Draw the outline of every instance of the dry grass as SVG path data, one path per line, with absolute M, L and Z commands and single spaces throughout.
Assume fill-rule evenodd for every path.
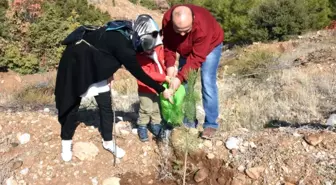
M 279 120 L 294 123 L 309 123 L 316 122 L 323 123 L 326 115 L 332 110 L 336 103 L 336 78 L 332 70 L 328 71 L 314 71 L 303 68 L 291 68 L 271 73 L 267 79 L 263 80 L 249 78 L 239 79 L 232 77 L 228 77 L 219 83 L 221 117 L 223 118 L 222 129 L 227 130 L 238 127 L 244 127 L 254 129 L 260 128 L 272 120 Z
M 226 68 L 225 73 L 228 75 L 238 76 L 240 77 L 253 76 L 255 77 L 264 75 L 264 74 L 269 72 L 269 68 L 276 63 L 278 53 L 272 53 L 265 49 L 258 49 L 251 51 L 246 51 L 243 49 L 240 48 L 236 49 L 237 53 L 241 53 L 234 59 L 226 62 Z
M 33 84 L 29 84 L 21 90 L 14 95 L 14 101 L 18 103 L 18 104 L 29 105 L 44 105 L 53 104 L 54 102 L 54 94 L 55 84 L 56 80 L 54 76 L 50 76 L 44 81 L 37 83 Z
M 129 95 L 137 93 L 138 87 L 136 79 L 126 70 L 124 69 L 119 69 L 114 75 L 113 88 L 112 86 L 113 90 L 114 90 L 121 95 Z

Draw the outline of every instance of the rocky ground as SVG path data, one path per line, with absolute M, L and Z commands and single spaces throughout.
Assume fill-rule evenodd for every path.
M 123 159 L 114 161 L 114 157 L 102 148 L 99 132 L 95 125 L 96 120 L 82 124 L 78 127 L 74 139 L 74 156 L 72 162 L 63 162 L 60 156 L 60 128 L 53 110 L 46 107 L 44 110 L 34 111 L 18 111 L 9 109 L 1 111 L 0 129 L 1 181 L 5 184 L 101 184 L 107 185 L 124 184 L 136 185 L 143 184 L 181 184 L 183 175 L 184 150 L 188 149 L 186 184 L 216 184 L 220 185 L 259 184 L 320 184 L 331 185 L 336 182 L 336 134 L 332 127 L 325 127 L 313 125 L 296 128 L 287 127 L 271 128 L 256 132 L 243 128 L 228 132 L 221 132 L 212 140 L 202 140 L 198 138 L 198 130 L 189 130 L 178 128 L 172 132 L 169 150 L 165 150 L 165 144 L 152 140 L 147 143 L 141 143 L 138 139 L 136 133 L 129 121 L 119 121 L 116 125 L 117 143 L 126 150 L 127 154 Z M 95 116 L 95 112 L 85 114 Z

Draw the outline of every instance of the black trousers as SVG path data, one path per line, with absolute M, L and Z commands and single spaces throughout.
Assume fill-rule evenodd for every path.
M 100 95 L 94 97 L 98 105 L 99 110 L 100 120 L 101 133 L 104 140 L 105 141 L 110 141 L 112 140 L 113 118 L 111 95 L 110 91 L 99 94 Z M 77 114 L 80 104 L 81 100 L 80 96 L 76 102 L 65 114 L 58 118 L 60 123 L 61 123 L 61 136 L 62 140 L 71 140 L 74 134 L 76 129 L 79 124 L 77 120 Z

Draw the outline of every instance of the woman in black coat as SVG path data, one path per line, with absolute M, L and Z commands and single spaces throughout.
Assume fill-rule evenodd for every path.
M 62 152 L 61 156 L 64 161 L 70 161 L 72 157 L 72 138 L 78 125 L 76 114 L 80 105 L 81 98 L 86 97 L 94 96 L 98 105 L 100 113 L 100 123 L 103 140 L 103 148 L 113 153 L 116 157 L 121 158 L 125 155 L 125 151 L 116 146 L 112 138 L 112 127 L 113 117 L 110 88 L 108 80 L 122 65 L 136 78 L 154 89 L 158 94 L 163 93 L 164 97 L 168 99 L 173 93 L 170 89 L 166 89 L 148 76 L 142 69 L 136 60 L 136 52 L 134 48 L 134 43 L 129 35 L 129 30 L 123 29 L 107 31 L 109 29 L 105 26 L 94 31 L 86 33 L 83 38 L 71 43 L 67 43 L 67 46 L 61 58 L 57 74 L 55 93 L 56 107 L 58 110 L 58 119 L 61 125 Z M 143 50 L 151 50 L 150 46 L 153 41 L 146 36 L 146 40 L 138 39 L 144 43 L 137 43 L 137 47 Z M 152 34 L 154 40 L 157 33 Z

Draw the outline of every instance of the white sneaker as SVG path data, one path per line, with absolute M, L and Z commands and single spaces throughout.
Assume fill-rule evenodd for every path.
M 67 162 L 71 160 L 72 158 L 72 140 L 62 140 L 62 151 L 61 156 L 63 160 L 63 161 Z
M 103 140 L 103 148 L 109 151 L 118 158 L 121 158 L 125 156 L 126 152 L 121 148 L 117 146 L 113 140 L 111 141 L 107 141 L 107 142 Z

